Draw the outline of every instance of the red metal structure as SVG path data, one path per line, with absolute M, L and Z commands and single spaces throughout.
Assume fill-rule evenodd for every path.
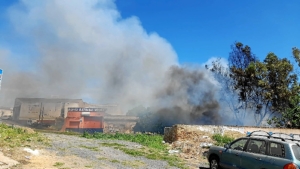
M 103 118 L 105 114 L 106 109 L 100 108 L 68 108 L 68 111 L 67 116 L 65 119 L 64 124 L 62 128 L 62 131 L 69 131 L 82 132 L 86 131 L 91 133 L 96 132 L 103 132 L 104 125 Z

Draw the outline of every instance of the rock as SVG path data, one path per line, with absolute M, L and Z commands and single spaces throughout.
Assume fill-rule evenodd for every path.
M 33 155 L 39 155 L 39 151 L 37 150 L 33 150 L 29 148 L 25 147 L 27 148 L 22 149 L 25 151 Z
M 19 164 L 20 163 L 16 161 L 6 156 L 5 157 L 1 151 L 0 153 L 0 169 L 8 169 L 15 165 Z
M 178 153 L 181 151 L 177 150 L 169 150 L 168 152 L 169 154 Z
M 210 143 L 202 142 L 204 143 L 200 143 L 200 147 L 210 147 L 214 144 Z

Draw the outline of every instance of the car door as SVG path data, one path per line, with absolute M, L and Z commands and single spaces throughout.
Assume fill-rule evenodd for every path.
M 264 168 L 269 169 L 281 169 L 283 168 L 285 164 L 290 163 L 291 161 L 287 159 L 285 159 L 286 154 L 284 153 L 286 152 L 285 149 L 284 145 L 278 142 L 273 141 L 269 141 L 268 148 L 268 157 L 265 159 L 263 164 Z
M 241 168 L 246 169 L 260 169 L 262 166 L 267 157 L 266 153 L 267 147 L 267 143 L 265 140 L 255 139 L 250 139 L 246 147 L 245 151 L 241 156 L 240 162 Z
M 232 169 L 236 169 L 241 168 L 240 163 L 240 158 L 245 148 L 245 146 L 248 140 L 248 138 L 241 138 L 231 143 L 227 149 L 222 152 L 222 155 L 220 161 L 220 166 L 224 168 Z

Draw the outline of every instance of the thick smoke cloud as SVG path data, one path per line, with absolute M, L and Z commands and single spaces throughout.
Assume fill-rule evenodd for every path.
M 219 104 L 216 98 L 216 91 L 219 90 L 217 82 L 212 78 L 209 73 L 204 70 L 200 68 L 193 68 L 173 66 L 166 72 L 165 83 L 158 92 L 156 96 L 158 102 L 155 103 L 157 110 L 158 114 L 165 119 L 174 124 L 178 123 L 185 124 L 219 124 L 221 121 L 219 114 Z
M 115 5 L 113 0 L 91 0 L 87 1 L 75 0 L 22 0 L 7 10 L 11 25 L 14 29 L 12 33 L 25 39 L 27 46 L 31 46 L 26 54 L 10 52 L 0 52 L 1 66 L 4 70 L 4 74 L 1 95 L 1 105 L 12 106 L 16 97 L 48 97 L 71 98 L 88 98 L 94 102 L 102 104 L 109 103 L 115 103 L 120 105 L 124 111 L 138 105 L 143 105 L 155 107 L 158 113 L 164 116 L 174 113 L 182 123 L 196 122 L 213 123 L 220 123 L 218 114 L 219 106 L 215 98 L 215 93 L 218 89 L 217 84 L 205 70 L 183 67 L 178 64 L 176 53 L 170 44 L 156 33 L 146 33 L 137 17 L 122 18 Z

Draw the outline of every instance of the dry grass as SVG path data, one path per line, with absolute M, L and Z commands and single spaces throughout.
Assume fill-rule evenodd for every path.
M 224 130 L 224 135 L 227 136 L 231 137 L 235 139 L 242 137 L 246 136 L 245 135 L 245 134 L 235 131 L 230 131 L 226 130 L 225 132 Z

